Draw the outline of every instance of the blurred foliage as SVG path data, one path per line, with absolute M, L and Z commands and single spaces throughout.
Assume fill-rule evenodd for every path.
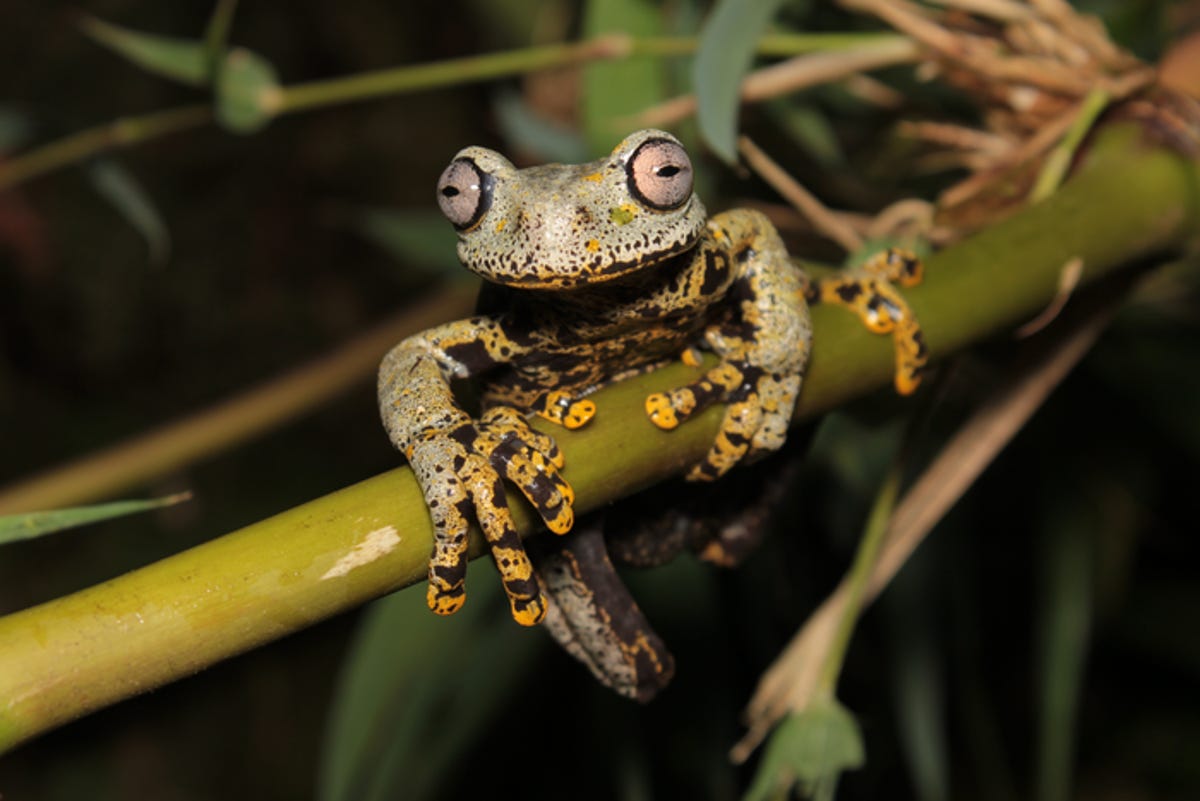
M 447 239 L 427 224 L 438 172 L 461 145 L 494 145 L 524 163 L 612 146 L 613 120 L 689 87 L 687 57 L 649 57 L 310 112 L 238 137 L 211 126 L 157 140 L 0 192 L 0 481 L 13 480 L 197 409 L 343 341 L 445 276 Z M 762 670 L 843 573 L 898 435 L 893 398 L 869 399 L 824 421 L 775 533 L 741 570 L 723 573 L 687 560 L 629 577 L 638 599 L 678 658 L 676 685 L 651 706 L 639 709 L 595 686 L 583 670 L 474 593 L 472 614 L 448 623 L 426 614 L 416 589 L 69 726 L 0 759 L 0 793 L 12 799 L 406 797 L 738 798 L 751 784 L 755 765 L 731 767 L 725 754 L 739 735 L 738 714 Z M 861 727 L 866 766 L 841 778 L 838 798 L 1193 798 L 1200 794 L 1200 657 L 1196 643 L 1200 444 L 1196 264 L 1157 274 L 1077 371 L 949 516 L 855 633 L 838 693 Z M 698 33 L 705 9 L 691 2 L 532 2 L 350 0 L 339 4 L 240 4 L 228 39 L 248 52 L 220 90 L 240 102 L 223 121 L 240 132 L 262 127 L 261 89 L 616 30 L 641 34 Z M 192 488 L 195 502 L 76 533 L 12 544 L 0 551 L 0 612 L 15 610 L 86 586 L 396 464 L 368 384 L 301 423 L 154 483 L 152 495 Z M 198 89 L 159 79 L 90 41 L 75 23 L 78 10 L 126 29 L 195 43 L 175 52 L 205 84 L 204 38 L 213 3 L 87 0 L 81 4 L 9 0 L 0 32 L 0 157 L 108 120 L 204 101 Z M 929 195 L 944 177 L 911 170 L 893 124 L 910 110 L 868 107 L 835 90 L 814 90 L 742 113 L 740 124 L 830 204 L 872 210 L 906 194 Z M 926 440 L 931 450 L 987 392 L 1012 345 L 1002 341 L 948 365 L 942 404 Z M 1117 39 L 1153 59 L 1167 46 L 1176 20 L 1198 18 L 1192 3 L 1097 3 Z M 780 14 L 794 30 L 835 31 L 863 27 L 828 4 L 784 3 Z M 710 207 L 729 207 L 758 191 L 709 161 Z M 894 75 L 917 109 L 960 114 L 967 104 Z M 764 20 L 717 3 L 750 40 Z M 730 78 L 711 48 L 694 71 Z M 774 748 L 812 745 L 799 736 Z M 723 55 L 744 60 L 747 44 Z

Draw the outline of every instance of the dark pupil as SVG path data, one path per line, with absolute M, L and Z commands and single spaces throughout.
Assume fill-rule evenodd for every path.
M 656 172 L 659 177 L 669 178 L 676 175 L 680 172 L 680 168 L 675 165 L 667 165 L 657 169 Z
M 442 191 L 443 196 L 448 198 L 453 197 L 459 194 L 460 190 L 456 187 L 452 186 L 445 186 Z

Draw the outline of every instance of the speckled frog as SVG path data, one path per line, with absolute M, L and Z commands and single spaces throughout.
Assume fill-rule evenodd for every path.
M 780 237 L 763 214 L 739 209 L 709 217 L 693 189 L 693 168 L 683 145 L 666 131 L 642 130 L 626 138 L 606 158 L 580 165 L 548 165 L 519 169 L 497 152 L 473 146 L 459 152 L 438 180 L 439 207 L 459 233 L 458 255 L 465 266 L 487 281 L 479 315 L 433 328 L 400 342 L 384 359 L 378 376 L 382 418 L 393 444 L 405 454 L 425 495 L 436 533 L 427 594 L 428 606 L 440 615 L 454 613 L 464 602 L 468 526 L 477 521 L 491 549 L 516 621 L 528 626 L 546 621 L 553 634 L 585 662 L 605 661 L 604 646 L 582 645 L 554 601 L 556 580 L 580 565 L 579 558 L 536 571 L 513 525 L 505 494 L 513 485 L 529 500 L 551 532 L 564 535 L 574 527 L 573 490 L 560 474 L 564 459 L 552 438 L 529 428 L 526 416 L 535 414 L 571 429 L 585 425 L 598 410 L 587 396 L 601 386 L 705 348 L 720 360 L 693 383 L 645 399 L 650 423 L 670 430 L 712 403 L 726 404 L 720 431 L 707 455 L 687 476 L 692 480 L 715 480 L 737 464 L 776 450 L 784 443 L 812 341 L 807 303 L 827 299 L 853 306 L 873 329 L 897 333 L 897 386 L 903 391 L 915 387 L 925 357 L 918 330 L 892 284 L 919 280 L 919 262 L 901 251 L 887 251 L 853 275 L 815 284 L 790 262 Z M 449 381 L 477 377 L 481 383 L 481 415 L 475 420 L 456 402 Z M 654 652 L 634 654 L 627 650 L 611 658 L 660 675 L 670 670 Z M 636 678 L 607 677 L 624 694 L 642 696 Z M 615 668 L 588 664 L 599 677 Z M 639 637 L 623 632 L 616 646 Z M 602 551 L 582 562 L 607 561 Z

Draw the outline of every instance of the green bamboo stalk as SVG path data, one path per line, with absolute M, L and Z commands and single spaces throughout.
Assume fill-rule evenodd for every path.
M 422 580 L 431 541 L 429 519 L 411 471 L 401 467 L 94 587 L 0 619 L 0 751 L 101 707 L 169 682 L 385 593 Z M 1060 268 L 1072 257 L 1082 258 L 1086 283 L 1133 259 L 1181 246 L 1200 231 L 1200 177 L 1195 164 L 1161 148 L 1143 144 L 1126 128 L 1110 132 L 1089 157 L 1089 164 L 1054 196 L 929 259 L 926 282 L 907 293 L 936 358 L 1031 318 L 1055 296 Z M 715 433 L 719 410 L 711 410 L 673 432 L 660 432 L 644 418 L 644 395 L 686 381 L 695 370 L 677 365 L 597 392 L 598 416 L 579 432 L 555 431 L 568 463 L 565 475 L 577 489 L 579 512 L 590 510 L 671 475 L 701 458 Z M 806 418 L 891 381 L 891 342 L 865 333 L 845 310 L 820 306 L 814 310 L 815 343 L 811 368 L 797 413 Z M 527 509 L 517 508 L 518 525 L 527 532 L 531 522 Z

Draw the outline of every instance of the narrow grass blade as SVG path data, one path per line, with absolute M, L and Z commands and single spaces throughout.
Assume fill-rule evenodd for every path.
M 205 48 L 202 42 L 162 36 L 129 30 L 90 16 L 84 16 L 79 23 L 84 33 L 98 43 L 150 73 L 192 86 L 205 86 L 209 79 L 209 65 L 205 56 Z
M 141 234 L 147 244 L 151 264 L 160 265 L 166 261 L 170 250 L 170 237 L 167 227 L 148 193 L 130 172 L 116 162 L 109 160 L 100 160 L 90 165 L 87 171 L 92 184 L 96 191 L 115 208 L 128 223 Z
M 155 499 L 121 501 L 55 510 L 0 516 L 0 545 L 35 538 L 70 528 L 172 505 L 191 499 L 191 492 L 183 492 Z

